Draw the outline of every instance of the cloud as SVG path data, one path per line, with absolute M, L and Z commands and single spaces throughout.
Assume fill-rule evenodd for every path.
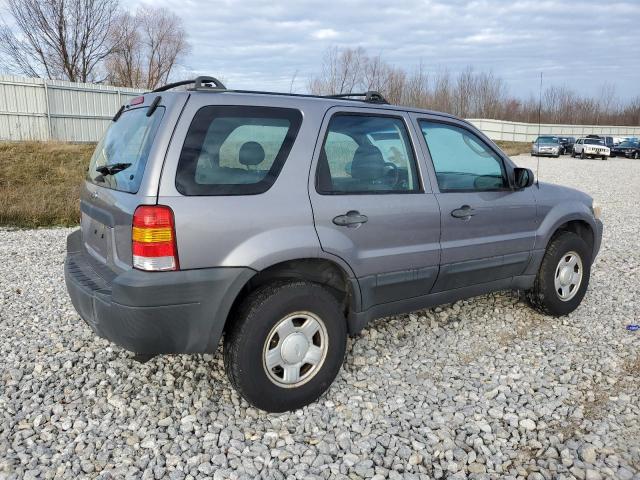
M 314 31 L 312 34 L 312 37 L 319 40 L 335 39 L 339 36 L 338 32 L 330 28 L 325 28 Z
M 639 95 L 640 75 L 640 3 L 636 0 L 619 0 L 608 3 L 597 0 L 578 0 L 574 2 L 559 0 L 395 0 L 326 0 L 320 2 L 237 0 L 154 0 L 152 5 L 166 7 L 182 17 L 189 33 L 192 51 L 182 67 L 183 71 L 224 76 L 230 86 L 240 88 L 288 90 L 295 74 L 295 89 L 303 91 L 311 77 L 320 71 L 323 56 L 328 47 L 364 47 L 371 54 L 380 54 L 388 62 L 411 70 L 421 64 L 428 70 L 446 69 L 455 73 L 470 65 L 477 70 L 489 70 L 508 81 L 512 93 L 525 96 L 536 89 L 540 71 L 545 71 L 545 82 L 564 85 L 586 93 L 594 93 L 603 82 L 615 83 L 619 94 L 628 97 Z

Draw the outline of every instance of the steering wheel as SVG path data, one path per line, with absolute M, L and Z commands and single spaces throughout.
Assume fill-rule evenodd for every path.
M 386 162 L 385 161 L 384 166 L 391 169 L 387 173 L 386 171 L 386 176 L 392 175 L 393 177 L 393 182 L 389 185 L 393 187 L 397 185 L 399 181 L 400 177 L 399 171 L 397 166 L 392 162 Z

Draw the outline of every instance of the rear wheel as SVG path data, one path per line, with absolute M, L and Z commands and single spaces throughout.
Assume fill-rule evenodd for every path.
M 279 412 L 297 409 L 314 401 L 328 389 L 342 365 L 345 353 L 347 332 L 345 317 L 335 296 L 322 286 L 304 281 L 270 283 L 250 294 L 240 307 L 234 322 L 225 335 L 224 346 L 224 360 L 226 372 L 234 388 L 252 405 L 270 412 Z
M 589 283 L 591 263 L 591 254 L 588 246 L 582 238 L 573 232 L 562 232 L 554 237 L 549 244 L 546 251 L 533 287 L 527 294 L 529 301 L 533 307 L 542 313 L 554 316 L 560 316 L 569 314 L 579 306 L 586 292 Z

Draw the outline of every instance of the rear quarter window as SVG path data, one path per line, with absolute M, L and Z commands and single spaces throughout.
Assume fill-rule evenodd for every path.
M 290 152 L 300 127 L 302 116 L 298 110 L 272 107 L 238 106 L 208 106 L 200 109 L 195 115 L 188 130 L 178 163 L 176 175 L 176 189 L 184 195 L 202 195 L 206 196 L 225 195 L 246 195 L 263 193 L 271 187 L 277 178 Z

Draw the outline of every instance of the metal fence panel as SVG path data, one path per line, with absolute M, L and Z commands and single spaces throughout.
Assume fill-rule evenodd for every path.
M 0 76 L 0 140 L 53 140 L 77 142 L 97 142 L 108 126 L 113 115 L 121 105 L 144 91 L 139 89 L 125 88 L 94 84 L 86 84 L 36 78 L 26 78 L 11 76 Z
M 486 119 L 470 119 L 468 120 L 493 140 L 532 142 L 537 138 L 539 132 L 543 134 L 562 135 L 578 137 L 590 134 L 608 135 L 613 136 L 624 137 L 629 136 L 640 137 L 640 127 L 626 126 L 565 125 L 557 124 L 533 124 Z
M 100 139 L 117 109 L 133 97 L 140 94 L 143 90 L 102 85 L 9 76 L 0 76 L 0 140 L 53 140 L 79 142 L 95 142 Z M 529 142 L 535 140 L 539 130 L 544 134 L 580 136 L 593 133 L 620 136 L 640 136 L 640 127 L 571 125 L 542 124 L 539 129 L 538 125 L 489 119 L 471 119 L 470 121 L 492 139 L 497 140 Z

